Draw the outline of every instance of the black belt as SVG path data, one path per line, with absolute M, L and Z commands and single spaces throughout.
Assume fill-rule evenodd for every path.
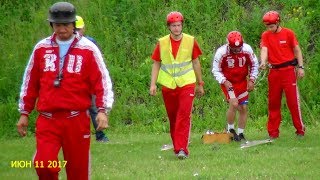
M 270 68 L 275 69 L 281 68 L 289 66 L 295 66 L 299 63 L 298 62 L 296 58 L 294 59 L 280 64 L 274 65 L 270 64 Z

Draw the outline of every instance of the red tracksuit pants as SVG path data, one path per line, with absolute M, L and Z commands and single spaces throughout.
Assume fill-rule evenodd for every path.
M 269 86 L 268 99 L 269 103 L 268 104 L 268 110 L 269 114 L 267 126 L 268 132 L 270 137 L 275 138 L 279 137 L 279 128 L 281 121 L 281 104 L 282 94 L 284 90 L 286 98 L 287 105 L 290 111 L 293 123 L 296 130 L 296 134 L 304 135 L 305 131 L 305 127 L 302 120 L 299 99 L 299 95 L 297 83 L 296 73 L 294 67 L 290 66 L 291 67 L 287 67 L 278 69 L 270 69 L 268 79 Z
M 188 147 L 189 140 L 190 136 L 191 126 L 191 116 L 192 110 L 195 91 L 194 85 L 188 85 L 183 87 L 178 87 L 175 89 L 162 88 L 162 93 L 167 113 L 170 123 L 170 133 L 174 148 L 174 152 L 177 154 L 180 150 L 184 150 L 187 155 L 189 154 Z
M 40 114 L 36 122 L 36 151 L 34 159 L 34 164 L 37 173 L 40 180 L 58 180 L 58 174 L 61 168 L 66 168 L 66 171 L 68 180 L 85 180 L 89 179 L 89 159 L 90 137 L 90 120 L 87 112 L 84 111 L 75 116 L 70 117 L 70 113 L 56 113 L 51 117 L 46 117 Z M 64 160 L 58 160 L 58 155 L 61 147 L 63 151 Z

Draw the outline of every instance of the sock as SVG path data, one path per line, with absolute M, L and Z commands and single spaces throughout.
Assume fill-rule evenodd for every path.
M 245 132 L 244 131 L 244 129 L 240 128 L 238 128 L 238 134 Z
M 228 132 L 230 129 L 234 129 L 234 124 L 228 124 Z

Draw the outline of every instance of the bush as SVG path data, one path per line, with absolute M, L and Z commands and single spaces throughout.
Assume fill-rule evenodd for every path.
M 167 0 L 161 1 L 155 0 L 145 1 L 139 0 L 117 1 L 91 0 L 93 1 L 72 1 L 77 8 L 78 14 L 82 16 L 86 22 L 87 34 L 95 38 L 101 47 L 114 84 L 115 98 L 115 104 L 110 116 L 110 122 L 113 127 L 124 128 L 129 126 L 138 126 L 142 131 L 153 132 L 168 132 L 168 124 L 160 90 L 157 96 L 152 98 L 148 95 L 152 61 L 150 57 L 158 38 L 168 34 L 165 21 L 167 13 L 176 10 L 181 11 L 185 17 L 184 32 L 195 36 L 203 51 L 201 59 L 206 94 L 203 98 L 195 100 L 193 115 L 193 131 L 202 131 L 208 128 L 220 130 L 225 127 L 225 112 L 227 108 L 219 86 L 211 74 L 211 60 L 216 48 L 225 43 L 225 37 L 230 30 L 238 30 L 242 32 L 246 42 L 253 46 L 255 53 L 259 55 L 260 34 L 265 29 L 261 22 L 261 18 L 266 11 L 273 9 L 280 11 L 283 25 L 293 29 L 296 33 L 305 58 L 306 74 L 305 79 L 299 82 L 303 115 L 307 124 L 315 124 L 319 111 L 319 105 L 320 99 L 318 95 L 319 63 L 319 24 L 320 16 L 317 11 L 320 4 L 317 0 L 307 1 L 268 1 L 264 0 L 250 1 L 246 0 L 216 1 L 205 0 L 201 1 L 175 1 Z M 18 3 L 14 1 L 1 1 L 0 6 L 0 47 L 2 51 L 0 62 L 0 107 L 1 127 L 0 136 L 11 136 L 15 128 L 15 124 L 18 118 L 17 105 L 23 72 L 34 45 L 41 39 L 51 34 L 51 28 L 46 21 L 48 9 L 54 1 L 41 1 L 33 2 L 23 0 Z M 266 77 L 261 73 L 259 86 L 250 94 L 249 117 L 252 126 L 261 129 L 265 124 L 267 112 L 267 86 Z M 35 114 L 30 120 L 30 130 L 33 131 Z M 284 109 L 284 119 L 291 119 L 289 113 Z

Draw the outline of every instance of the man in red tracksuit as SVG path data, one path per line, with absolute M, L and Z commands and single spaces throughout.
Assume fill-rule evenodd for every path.
M 57 180 L 60 168 L 66 167 L 67 178 L 70 180 L 84 180 L 89 179 L 90 129 L 90 122 L 88 111 L 91 105 L 91 94 L 96 95 L 96 105 L 99 111 L 97 118 L 98 126 L 97 130 L 102 130 L 108 127 L 108 123 L 107 110 L 111 109 L 113 100 L 110 77 L 98 47 L 88 39 L 84 38 L 75 31 L 76 11 L 72 4 L 65 2 L 59 2 L 54 4 L 50 7 L 48 20 L 54 32 L 52 36 L 46 38 L 37 43 L 32 53 L 25 71 L 23 81 L 21 88 L 19 104 L 20 118 L 17 124 L 18 133 L 22 136 L 26 136 L 29 117 L 28 116 L 34 108 L 35 104 L 39 113 L 36 123 L 36 152 L 34 158 L 34 165 L 40 180 Z M 58 160 L 58 153 L 62 147 L 64 157 L 64 161 Z
M 98 111 L 97 113 L 97 109 L 95 105 L 95 96 L 92 96 L 92 105 L 90 109 L 89 110 L 90 115 L 93 126 L 96 131 L 95 136 L 96 134 L 96 141 L 104 143 L 104 142 L 108 142 L 109 140 L 106 134 L 102 131 L 97 131 L 97 125 L 96 118 Z M 89 36 L 85 35 L 85 24 L 83 18 L 79 16 L 76 16 L 76 20 L 75 24 L 76 30 L 81 35 L 85 37 L 91 41 L 96 45 L 99 47 L 95 39 Z M 112 92 L 108 94 L 113 97 L 113 96 Z M 110 88 L 112 88 L 111 86 Z
M 198 58 L 202 53 L 195 39 L 191 36 L 182 32 L 183 24 L 184 20 L 182 14 L 179 12 L 175 11 L 167 14 L 167 24 L 170 34 L 159 39 L 159 41 L 152 55 L 153 63 L 150 88 L 150 93 L 152 96 L 156 95 L 157 88 L 155 83 L 157 82 L 162 85 L 162 93 L 167 113 L 170 123 L 170 132 L 175 154 L 176 154 L 179 159 L 184 159 L 189 156 L 188 144 L 190 136 L 191 126 L 191 115 L 195 91 L 196 83 L 197 82 L 196 92 L 200 97 L 204 94 L 202 77 L 201 72 L 201 66 Z
M 225 96 L 229 103 L 229 107 L 226 114 L 227 124 L 227 131 L 233 134 L 233 140 L 237 141 L 246 140 L 244 134 L 244 130 L 246 125 L 248 113 L 247 106 L 248 104 L 249 92 L 254 89 L 254 82 L 257 77 L 258 73 L 258 68 L 259 64 L 257 59 L 250 45 L 243 42 L 243 39 L 241 33 L 237 31 L 230 31 L 227 36 L 227 41 L 228 43 L 218 48 L 213 59 L 212 72 L 215 78 L 221 86 L 222 91 L 224 92 Z M 239 111 L 238 124 L 238 134 L 235 132 L 234 125 L 235 120 L 237 111 Z
M 263 17 L 263 22 L 267 29 L 267 31 L 263 32 L 261 39 L 261 61 L 260 68 L 265 70 L 267 60 L 270 65 L 268 80 L 269 91 L 268 94 L 268 110 L 269 114 L 267 127 L 270 139 L 279 138 L 279 128 L 281 121 L 281 105 L 282 93 L 284 90 L 288 107 L 290 111 L 294 127 L 296 128 L 296 134 L 299 136 L 304 136 L 305 132 L 305 127 L 301 115 L 297 82 L 297 77 L 300 78 L 304 77 L 304 72 L 303 59 L 300 47 L 299 47 L 297 39 L 293 31 L 289 29 L 280 26 L 280 17 L 278 12 L 274 11 L 268 11 Z

